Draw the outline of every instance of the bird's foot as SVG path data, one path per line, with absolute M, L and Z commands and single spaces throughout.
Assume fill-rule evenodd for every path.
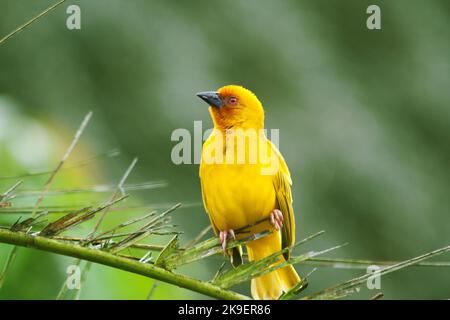
M 275 209 L 271 212 L 270 217 L 270 222 L 273 227 L 277 230 L 279 230 L 282 228 L 283 224 L 283 214 L 280 210 L 276 209 Z
M 219 235 L 221 243 L 223 250 L 225 250 L 227 245 L 227 240 L 231 238 L 231 239 L 235 239 L 236 237 L 234 232 L 231 228 L 230 230 L 222 231 L 220 231 Z

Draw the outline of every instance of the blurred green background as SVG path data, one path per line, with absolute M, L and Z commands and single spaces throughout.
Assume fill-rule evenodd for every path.
M 450 241 L 450 60 L 450 2 L 446 0 L 347 1 L 310 0 L 148 1 L 89 0 L 70 1 L 0 46 L 0 177 L 55 168 L 85 114 L 92 109 L 95 115 L 70 161 L 74 163 L 114 148 L 121 149 L 121 156 L 97 161 L 86 167 L 62 172 L 53 188 L 117 183 L 134 155 L 140 158 L 129 182 L 166 180 L 168 187 L 131 193 L 135 202 L 166 209 L 171 203 L 182 202 L 186 206 L 173 216 L 184 232 L 183 241 L 190 239 L 209 223 L 202 207 L 197 165 L 174 165 L 171 161 L 171 132 L 177 128 L 186 128 L 193 132 L 193 120 L 202 120 L 204 130 L 212 126 L 206 106 L 194 94 L 199 91 L 212 90 L 226 84 L 241 84 L 256 92 L 266 109 L 266 128 L 280 128 L 280 147 L 291 170 L 299 239 L 323 229 L 327 234 L 297 251 L 324 249 L 347 241 L 349 245 L 327 256 L 346 258 L 402 260 L 448 245 Z M 73 259 L 21 248 L 0 293 L 0 299 L 54 299 L 66 276 L 65 271 Z M 450 298 L 450 269 L 414 267 L 383 277 L 381 290 L 387 299 Z M 81 299 L 146 299 L 152 280 L 94 264 L 81 291 Z M 0 36 L 4 35 L 50 5 L 52 1 L 0 0 Z M 310 278 L 309 293 L 361 274 L 365 271 L 319 268 Z M 210 279 L 220 263 L 220 257 L 186 267 L 181 272 L 204 279 Z M 160 284 L 152 297 L 159 299 L 204 298 L 200 295 L 170 285 Z M 366 9 L 371 3 L 381 6 L 382 30 L 371 31 L 366 28 Z M 67 30 L 66 9 L 72 3 L 81 7 L 82 30 Z M 26 178 L 21 189 L 40 190 L 47 177 Z M 0 245 L 0 268 L 12 246 Z M 0 225 L 11 224 L 18 215 L 0 215 Z M 15 180 L 0 179 L 0 191 L 6 190 Z M 124 220 L 120 213 L 111 213 L 108 224 Z M 44 205 L 57 205 L 59 200 L 57 196 L 46 198 Z M 20 200 L 22 204 L 34 205 L 37 195 Z M 74 205 L 87 200 L 81 196 L 68 200 Z M 300 274 L 310 272 L 311 266 L 299 266 Z M 371 297 L 375 292 L 365 292 L 352 298 Z M 248 294 L 248 284 L 235 289 Z M 110 194 L 102 194 L 95 199 L 107 199 Z M 449 254 L 438 260 L 450 260 Z

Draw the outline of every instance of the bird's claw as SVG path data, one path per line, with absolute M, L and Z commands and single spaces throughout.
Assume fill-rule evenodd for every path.
M 275 209 L 271 212 L 270 217 L 270 222 L 273 227 L 277 230 L 279 230 L 282 228 L 283 224 L 283 214 L 280 210 L 276 209 Z
M 219 236 L 221 243 L 223 251 L 224 250 L 225 250 L 227 245 L 227 241 L 230 237 L 233 239 L 237 238 L 236 237 L 234 231 L 235 230 L 229 229 L 231 230 L 220 231 Z

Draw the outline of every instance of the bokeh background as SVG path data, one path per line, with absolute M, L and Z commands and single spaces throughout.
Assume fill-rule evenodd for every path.
M 167 187 L 131 193 L 135 202 L 162 209 L 181 201 L 185 206 L 173 216 L 184 232 L 183 242 L 192 238 L 209 223 L 202 207 L 197 165 L 173 165 L 170 155 L 175 143 L 169 139 L 174 128 L 185 128 L 193 132 L 193 120 L 202 120 L 205 130 L 212 125 L 205 105 L 194 94 L 199 91 L 215 89 L 226 84 L 241 84 L 253 90 L 262 101 L 266 111 L 266 128 L 280 128 L 280 146 L 291 170 L 299 239 L 319 230 L 326 230 L 325 235 L 298 250 L 318 250 L 346 242 L 350 244 L 328 257 L 388 260 L 403 260 L 448 245 L 450 241 L 450 143 L 450 2 L 445 0 L 347 1 L 309 0 L 149 1 L 87 0 L 70 1 L 0 46 L 0 177 L 0 188 L 3 192 L 15 181 L 8 176 L 54 168 L 85 114 L 92 109 L 95 115 L 69 163 L 74 163 L 112 149 L 120 149 L 120 156 L 94 161 L 87 166 L 61 172 L 53 189 L 116 183 L 134 156 L 140 157 L 129 182 L 166 181 Z M 54 299 L 66 276 L 66 269 L 73 259 L 21 248 L 0 292 L 0 299 Z M 450 298 L 450 269 L 415 267 L 383 277 L 381 290 L 387 299 Z M 94 264 L 79 295 L 83 299 L 146 299 L 152 280 Z M 53 1 L 0 0 L 0 32 L 2 36 L 49 6 Z M 310 278 L 309 293 L 361 274 L 365 271 L 319 268 Z M 170 285 L 160 284 L 152 297 L 159 299 L 204 298 L 200 295 Z M 211 278 L 220 262 L 220 257 L 183 268 L 183 273 L 206 279 Z M 26 177 L 21 189 L 29 192 L 19 203 L 32 205 L 38 196 L 30 191 L 42 189 L 46 176 Z M 382 15 L 382 30 L 371 31 L 366 28 L 366 8 L 371 4 L 380 5 Z M 82 30 L 66 29 L 66 7 L 75 3 L 81 7 Z M 109 198 L 109 194 L 70 197 L 70 204 Z M 113 224 L 134 213 L 111 213 L 107 223 Z M 0 224 L 9 224 L 20 215 L 0 214 Z M 0 245 L 0 266 L 4 261 L 12 246 Z M 44 206 L 62 204 L 57 195 L 45 199 Z M 359 299 L 371 296 L 373 291 L 352 296 Z M 311 271 L 311 266 L 299 266 L 300 274 Z M 235 289 L 248 294 L 248 284 Z M 450 260 L 445 254 L 437 260 Z

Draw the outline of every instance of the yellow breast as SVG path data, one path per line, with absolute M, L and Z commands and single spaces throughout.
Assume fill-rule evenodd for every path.
M 237 161 L 238 153 L 234 154 L 233 161 L 229 162 L 225 161 L 226 157 L 226 148 L 223 148 L 224 156 L 224 163 L 208 163 L 204 159 L 205 153 L 215 140 L 210 138 L 205 144 L 203 149 L 202 162 L 200 166 L 200 172 L 204 204 L 208 212 L 215 227 L 220 230 L 237 229 L 254 223 L 268 217 L 270 213 L 276 206 L 276 196 L 274 188 L 272 175 L 262 174 L 262 166 L 259 162 L 253 163 L 246 162 L 241 164 Z

